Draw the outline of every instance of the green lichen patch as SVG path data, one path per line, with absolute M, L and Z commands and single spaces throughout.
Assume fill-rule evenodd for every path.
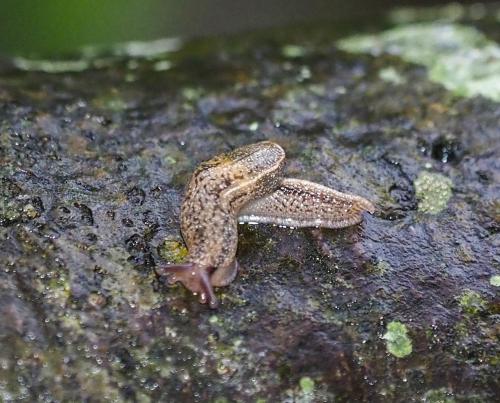
M 42 71 L 48 73 L 56 73 L 77 72 L 87 70 L 90 66 L 90 62 L 87 60 L 57 60 L 35 59 L 30 59 L 22 57 L 18 57 L 13 60 L 17 68 L 28 71 Z
M 287 58 L 296 58 L 303 57 L 306 53 L 306 49 L 303 47 L 296 45 L 288 44 L 290 45 L 285 45 L 282 49 L 282 55 Z
M 176 38 L 162 38 L 150 41 L 132 41 L 114 44 L 111 46 L 102 46 L 96 45 L 83 47 L 77 51 L 75 58 L 51 59 L 50 58 L 44 59 L 32 58 L 20 56 L 13 58 L 13 64 L 19 69 L 29 71 L 39 71 L 53 74 L 73 72 L 81 72 L 93 68 L 105 68 L 110 66 L 115 61 L 125 58 L 154 60 L 163 59 L 171 53 L 181 48 L 182 42 Z M 156 63 L 152 68 L 157 70 Z
M 485 309 L 486 305 L 486 301 L 482 298 L 480 294 L 474 291 L 466 290 L 459 298 L 458 302 L 463 312 L 473 315 L 477 314 L 481 312 Z
M 387 330 L 383 337 L 386 341 L 387 348 L 388 352 L 397 357 L 402 358 L 408 356 L 412 351 L 412 342 L 408 335 L 408 331 L 406 325 L 398 321 L 391 321 L 387 326 Z
M 300 379 L 299 383 L 301 391 L 305 394 L 312 394 L 314 390 L 315 384 L 313 379 L 307 376 L 305 376 Z
M 382 275 L 384 274 L 391 269 L 391 268 L 390 264 L 386 261 L 385 260 L 381 260 L 379 261 L 378 261 L 375 267 L 378 274 Z
M 367 53 L 378 55 L 385 53 L 399 56 L 406 61 L 423 65 L 427 67 L 430 79 L 440 84 L 457 95 L 467 97 L 482 95 L 495 101 L 500 101 L 500 47 L 475 28 L 459 24 L 432 22 L 399 26 L 381 33 L 370 35 L 357 35 L 340 40 L 337 45 L 342 49 L 354 53 Z
M 382 69 L 379 71 L 379 77 L 384 81 L 397 85 L 402 84 L 406 81 L 405 79 L 395 68 L 391 67 L 387 67 Z
M 500 275 L 492 275 L 489 281 L 491 285 L 496 287 L 500 287 Z
M 440 174 L 423 171 L 418 176 L 414 183 L 416 196 L 419 201 L 418 206 L 418 210 L 424 213 L 436 214 L 445 209 L 452 194 L 452 181 L 448 178 Z

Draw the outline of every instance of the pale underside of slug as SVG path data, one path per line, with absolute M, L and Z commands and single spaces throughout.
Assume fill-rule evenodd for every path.
M 157 270 L 160 275 L 167 275 L 169 283 L 180 282 L 199 297 L 200 303 L 207 303 L 214 309 L 218 304 L 212 287 L 226 286 L 235 279 L 238 269 L 236 255 L 238 232 L 237 223 L 254 223 L 273 224 L 290 227 L 309 227 L 342 228 L 362 222 L 362 212 L 374 213 L 374 205 L 362 197 L 339 192 L 325 186 L 304 180 L 283 177 L 282 171 L 285 157 L 284 150 L 275 143 L 266 141 L 237 148 L 231 152 L 217 156 L 201 164 L 190 179 L 181 209 L 181 231 L 189 252 L 186 263 L 167 265 Z

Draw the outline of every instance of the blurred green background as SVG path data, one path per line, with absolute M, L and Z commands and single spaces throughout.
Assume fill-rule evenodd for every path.
M 33 56 L 62 55 L 74 51 L 84 45 L 105 44 L 134 40 L 147 40 L 171 36 L 202 36 L 242 31 L 263 27 L 279 26 L 299 22 L 332 21 L 379 18 L 390 6 L 442 4 L 446 1 L 350 0 L 256 0 L 250 1 L 230 0 L 39 0 L 0 0 L 0 54 Z

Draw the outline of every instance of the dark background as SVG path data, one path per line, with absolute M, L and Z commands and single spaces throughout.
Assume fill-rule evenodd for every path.
M 149 40 L 161 37 L 176 36 L 202 36 L 245 31 L 257 28 L 283 26 L 296 23 L 333 22 L 378 19 L 391 7 L 410 5 L 417 6 L 446 4 L 446 1 L 350 0 L 205 0 L 82 0 L 75 1 L 60 0 L 0 0 L 0 53 L 37 56 L 44 55 L 59 55 L 71 52 L 84 45 L 103 44 L 134 40 Z

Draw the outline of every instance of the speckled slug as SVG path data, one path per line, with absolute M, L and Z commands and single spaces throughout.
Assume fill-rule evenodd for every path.
M 374 205 L 364 198 L 339 192 L 324 186 L 304 180 L 283 178 L 285 151 L 277 144 L 267 140 L 238 148 L 231 152 L 219 155 L 201 164 L 191 177 L 181 208 L 181 231 L 189 252 L 187 262 L 182 264 L 170 264 L 158 269 L 158 274 L 167 276 L 169 283 L 180 282 L 199 297 L 200 303 L 207 303 L 214 309 L 218 303 L 212 288 L 227 285 L 235 279 L 238 269 L 238 264 L 235 258 L 238 238 L 237 226 L 239 222 L 268 223 L 293 227 L 315 227 L 338 228 L 349 226 L 361 222 L 363 211 L 374 212 Z

